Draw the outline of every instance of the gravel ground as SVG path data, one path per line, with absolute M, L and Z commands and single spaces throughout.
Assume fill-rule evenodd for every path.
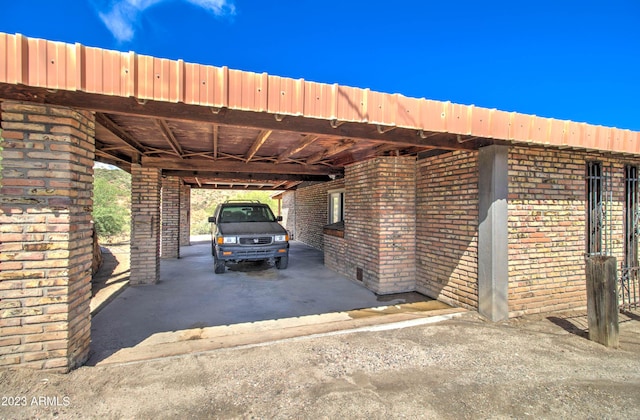
M 473 314 L 437 324 L 395 330 L 293 340 L 256 347 L 219 350 L 209 353 L 134 364 L 81 368 L 65 375 L 23 370 L 0 370 L 0 387 L 2 394 L 1 418 L 397 418 L 473 419 L 478 418 L 640 418 L 640 316 L 633 314 L 621 324 L 621 349 L 609 349 L 583 338 L 584 314 L 569 313 L 520 318 L 497 324 L 486 323 Z

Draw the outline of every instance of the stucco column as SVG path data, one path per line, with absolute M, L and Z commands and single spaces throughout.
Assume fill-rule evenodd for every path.
M 191 187 L 185 184 L 181 184 L 180 189 L 180 246 L 187 246 L 191 245 L 190 240 L 190 207 Z
M 478 259 L 478 309 L 479 313 L 492 321 L 500 321 L 508 318 L 508 204 L 508 146 L 492 146 L 480 148 L 478 157 L 479 167 L 479 179 L 478 184 L 479 202 Z
M 6 101 L 1 103 L 0 164 L 1 169 L 0 190 L 0 366 L 19 365 L 39 369 L 49 369 L 65 372 L 83 364 L 88 359 L 90 339 L 90 309 L 92 253 L 92 204 L 95 119 L 92 113 L 60 107 Z
M 131 174 L 131 208 L 132 214 L 131 237 L 131 264 L 130 285 L 156 284 L 159 280 L 160 234 L 160 202 L 161 170 L 153 168 L 144 168 L 139 165 L 132 165 Z
M 161 202 L 161 218 L 162 222 L 161 226 L 161 258 L 179 258 L 180 254 L 180 213 L 181 180 L 177 177 L 162 177 Z

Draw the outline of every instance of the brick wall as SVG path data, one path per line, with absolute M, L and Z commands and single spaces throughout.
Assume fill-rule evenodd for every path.
M 385 294 L 415 290 L 415 227 L 416 213 L 415 200 L 416 194 L 415 157 L 380 157 L 350 165 L 345 168 L 345 232 L 344 239 L 347 243 L 345 270 L 349 278 L 363 281 L 366 286 L 377 294 Z
M 88 358 L 90 339 L 90 315 L 92 248 L 92 225 L 91 221 L 95 123 L 92 113 L 65 108 L 4 101 L 1 105 L 0 120 L 2 124 L 2 178 L 0 182 L 0 305 L 1 314 L 0 366 L 20 365 L 33 368 L 66 371 L 82 364 Z
M 180 246 L 190 246 L 190 206 L 191 188 L 189 185 L 181 184 L 180 189 Z
M 161 247 L 160 254 L 161 258 L 179 258 L 180 254 L 180 213 L 181 209 L 180 202 L 180 190 L 182 182 L 179 177 L 162 177 L 161 186 Z
M 478 179 L 477 152 L 466 152 L 461 151 L 448 153 L 419 160 L 417 164 L 417 213 L 416 236 L 417 272 L 416 291 L 454 305 L 473 309 L 477 309 L 478 301 L 477 278 L 478 200 Z
M 606 213 L 612 227 L 612 255 L 617 257 L 618 267 L 623 260 L 624 169 L 625 163 L 638 165 L 638 161 L 627 161 L 607 155 L 575 151 L 534 148 L 512 147 L 509 154 L 509 310 L 513 314 L 545 312 L 586 307 L 585 255 L 586 247 L 586 162 L 590 160 L 602 161 L 603 171 L 612 174 L 613 207 Z
M 294 235 L 295 239 L 315 248 L 322 250 L 324 246 L 323 228 L 328 222 L 328 190 L 341 189 L 344 185 L 342 178 L 338 180 L 321 183 L 297 189 L 293 195 L 295 212 L 294 221 Z M 283 213 L 287 213 L 287 218 L 289 218 L 290 207 L 285 207 L 291 203 L 290 193 L 286 193 L 285 197 L 290 196 L 283 204 Z M 288 219 L 285 228 L 290 229 L 291 223 Z
M 132 216 L 131 237 L 131 264 L 130 284 L 133 285 L 158 283 L 159 275 L 160 231 L 160 204 L 161 170 L 152 168 L 144 168 L 138 165 L 132 165 L 131 174 L 132 178 L 131 203 Z
M 343 238 L 325 234 L 324 237 L 324 265 L 328 268 L 336 272 L 345 277 L 356 280 L 355 275 L 353 272 L 353 268 L 347 263 L 349 259 L 347 241 Z

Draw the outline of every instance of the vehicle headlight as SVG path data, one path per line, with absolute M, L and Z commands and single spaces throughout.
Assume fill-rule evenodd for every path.
M 219 245 L 226 244 L 236 244 L 237 242 L 237 237 L 228 236 L 224 236 L 222 237 L 218 237 L 217 241 Z
M 288 240 L 288 235 L 275 235 L 274 240 L 276 242 L 287 242 Z

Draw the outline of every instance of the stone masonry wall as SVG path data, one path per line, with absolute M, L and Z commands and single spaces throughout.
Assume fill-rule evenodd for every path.
M 48 369 L 65 372 L 84 363 L 89 355 L 92 248 L 92 197 L 95 123 L 92 113 L 65 108 L 5 101 L 0 104 L 2 175 L 0 182 L 0 328 L 0 366 L 19 365 L 39 369 Z
M 348 278 L 363 281 L 366 287 L 379 294 L 396 293 L 415 290 L 416 273 L 415 269 L 416 189 L 416 166 L 414 157 L 380 157 L 350 165 L 345 168 L 345 232 L 344 239 L 347 244 L 345 263 L 345 272 Z
M 132 192 L 131 202 L 132 212 L 131 241 L 131 268 L 130 285 L 155 284 L 159 279 L 160 235 L 160 204 L 161 170 L 153 168 L 144 168 L 138 165 L 132 165 L 131 173 Z
M 456 306 L 477 309 L 478 301 L 477 277 L 478 239 L 478 179 L 477 152 L 465 152 L 461 151 L 448 153 L 419 160 L 417 164 L 417 224 L 416 228 L 417 278 L 416 290 L 426 295 Z
M 603 173 L 612 175 L 613 207 L 605 211 L 611 226 L 611 254 L 617 258 L 618 266 L 623 262 L 624 182 L 624 164 L 638 165 L 638 161 L 627 160 L 601 154 L 565 150 L 513 147 L 509 154 L 509 198 L 508 202 L 509 250 L 509 310 L 512 315 L 553 311 L 586 307 L 585 255 L 586 245 L 586 161 L 602 161 Z
M 161 249 L 160 254 L 161 258 L 180 258 L 180 209 L 180 190 L 182 182 L 179 177 L 162 177 L 161 190 Z

